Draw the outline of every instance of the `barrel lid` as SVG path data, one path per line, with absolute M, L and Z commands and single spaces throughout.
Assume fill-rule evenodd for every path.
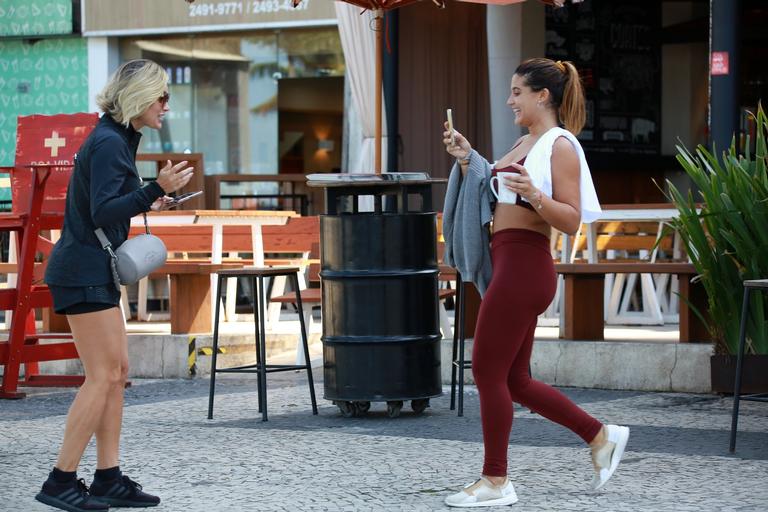
M 383 185 L 399 184 L 408 185 L 444 183 L 448 180 L 442 179 L 432 179 L 427 172 L 384 172 L 380 174 L 366 173 L 318 173 L 307 175 L 307 185 L 315 187 L 360 186 Z

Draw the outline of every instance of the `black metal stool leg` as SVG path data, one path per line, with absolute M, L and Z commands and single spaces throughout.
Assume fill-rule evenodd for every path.
M 263 276 L 259 276 L 257 279 L 259 283 L 258 302 L 259 320 L 258 318 L 259 334 L 259 339 L 261 358 L 260 371 L 258 374 L 261 385 L 263 396 L 261 401 L 262 405 L 262 417 L 263 421 L 268 421 L 267 410 L 267 381 L 266 377 L 267 373 L 266 350 L 266 334 L 265 319 L 266 311 L 264 295 L 265 289 Z
M 454 301 L 454 323 L 452 345 L 451 370 L 451 387 L 450 410 L 455 410 L 456 392 L 457 368 L 458 334 L 460 303 L 460 285 L 457 278 L 456 291 L 456 297 Z
M 731 428 L 729 451 L 733 453 L 735 449 L 741 387 L 742 371 L 744 348 L 746 336 L 746 328 L 748 313 L 750 288 L 745 285 L 743 297 L 738 350 L 733 399 L 732 423 Z
M 305 364 L 312 405 L 313 415 L 317 415 L 318 413 L 313 380 L 306 328 L 304 320 L 303 308 L 297 274 L 295 273 L 291 275 L 292 279 L 292 284 L 295 290 L 300 323 L 302 346 L 304 354 Z
M 257 397 L 258 411 L 259 413 L 263 412 L 263 395 L 262 384 L 260 376 L 263 364 L 261 356 L 259 330 L 259 306 L 258 297 L 260 292 L 257 285 L 257 281 L 255 277 L 250 277 L 251 286 L 254 333 L 254 345 L 256 357 L 257 391 Z
M 463 405 L 464 397 L 463 390 L 464 386 L 465 352 L 465 292 L 464 283 L 462 282 L 460 286 L 461 290 L 461 304 L 460 315 L 459 338 L 459 368 L 458 391 L 458 416 L 463 416 Z
M 208 413 L 207 419 L 212 419 L 215 387 L 215 382 L 217 363 L 218 341 L 219 324 L 222 283 L 222 279 L 220 276 L 216 279 L 218 284 L 215 305 L 215 312 L 213 338 L 213 350 L 211 362 L 209 396 Z

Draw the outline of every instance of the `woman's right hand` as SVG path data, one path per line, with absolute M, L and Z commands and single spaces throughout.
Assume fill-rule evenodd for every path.
M 454 129 L 453 131 L 455 144 L 451 145 L 451 133 L 448 128 L 448 123 L 445 121 L 444 126 L 445 130 L 443 134 L 443 142 L 446 146 L 446 150 L 449 154 L 458 159 L 466 159 L 472 151 L 472 147 L 468 141 L 464 136 Z
M 189 182 L 193 175 L 193 167 L 185 167 L 189 161 L 183 161 L 173 166 L 169 159 L 166 165 L 158 172 L 157 182 L 165 192 L 167 194 L 174 192 L 182 188 Z

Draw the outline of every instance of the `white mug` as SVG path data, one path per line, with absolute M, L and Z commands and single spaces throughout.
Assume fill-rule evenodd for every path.
M 490 178 L 490 185 L 491 191 L 500 203 L 506 203 L 515 204 L 517 200 L 517 194 L 505 186 L 503 178 L 509 176 L 511 176 L 520 173 L 510 172 L 500 172 Z M 495 180 L 497 183 L 498 193 L 493 185 Z

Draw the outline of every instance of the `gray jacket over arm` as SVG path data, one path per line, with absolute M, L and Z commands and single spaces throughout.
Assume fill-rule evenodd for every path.
M 445 240 L 444 262 L 453 267 L 460 273 L 463 281 L 474 283 L 481 296 L 485 293 L 492 275 L 489 227 L 492 218 L 489 182 L 491 175 L 491 165 L 473 149 L 466 175 L 462 176 L 461 169 L 457 162 L 452 168 L 445 198 L 443 217 L 443 232 Z

